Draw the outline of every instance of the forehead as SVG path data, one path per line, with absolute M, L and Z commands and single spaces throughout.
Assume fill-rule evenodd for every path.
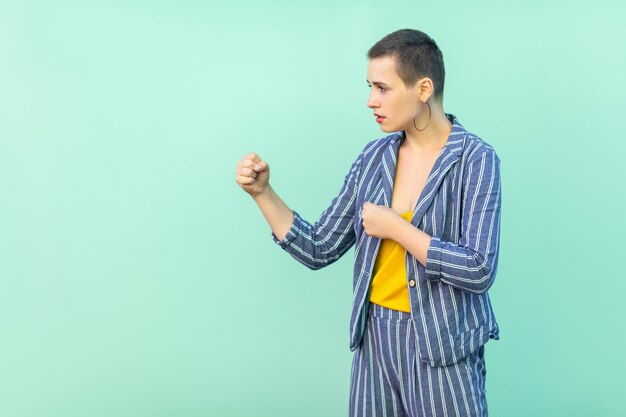
M 371 83 L 376 83 L 380 82 L 390 84 L 398 81 L 399 77 L 396 72 L 395 67 L 395 58 L 391 56 L 382 56 L 384 57 L 373 58 L 368 62 L 367 73 L 367 81 Z

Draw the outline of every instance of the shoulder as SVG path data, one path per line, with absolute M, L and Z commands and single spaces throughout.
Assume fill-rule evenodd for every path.
M 478 160 L 488 157 L 493 160 L 499 163 L 499 158 L 493 146 L 484 139 L 463 126 L 456 115 L 451 113 L 445 113 L 446 117 L 452 122 L 452 128 L 450 134 L 451 138 L 448 143 L 452 152 L 460 157 L 462 166 L 470 165 Z
M 465 133 L 463 151 L 463 155 L 468 162 L 470 164 L 478 160 L 481 160 L 486 158 L 490 159 L 499 164 L 500 160 L 495 148 L 485 140 L 472 132 L 466 131 Z
M 500 173 L 500 160 L 494 147 L 483 139 L 472 133 L 468 132 L 465 137 L 464 157 L 466 162 L 463 165 L 463 176 L 471 183 L 474 181 L 491 183 L 493 181 L 499 181 Z
M 361 152 L 358 158 L 365 159 L 370 159 L 374 157 L 378 156 L 391 144 L 398 141 L 402 139 L 402 132 L 398 131 L 390 134 L 386 136 L 377 138 L 366 143 Z
M 459 171 L 464 178 L 475 177 L 477 176 L 482 177 L 483 172 L 489 173 L 486 177 L 499 177 L 500 165 L 500 159 L 493 145 L 483 138 L 471 131 L 465 128 L 459 121 L 455 115 L 450 114 L 453 124 L 453 133 L 458 137 L 462 137 L 462 140 L 458 140 L 460 146 L 456 145 L 455 151 L 459 153 L 460 161 L 460 169 Z
M 365 144 L 355 161 L 353 162 L 350 173 L 356 173 L 355 180 L 359 183 L 359 178 L 364 176 L 366 177 L 376 170 L 376 166 L 381 162 L 384 150 L 388 148 L 394 141 L 398 141 L 402 136 L 402 131 L 398 132 L 395 132 L 389 135 L 371 140 Z

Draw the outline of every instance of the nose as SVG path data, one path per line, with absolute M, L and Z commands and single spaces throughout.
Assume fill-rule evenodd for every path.
M 372 98 L 372 94 L 371 93 L 369 99 L 368 97 L 367 106 L 370 108 L 374 108 L 379 106 L 379 105 L 378 101 Z

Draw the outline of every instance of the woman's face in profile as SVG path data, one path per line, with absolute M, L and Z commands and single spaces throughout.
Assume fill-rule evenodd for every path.
M 395 58 L 388 56 L 385 56 L 371 59 L 368 64 L 367 75 L 367 81 L 371 88 L 371 92 L 368 100 L 367 105 L 375 113 L 384 117 L 381 119 L 375 119 L 380 125 L 381 130 L 388 132 L 393 132 L 408 129 L 412 126 L 412 122 L 419 100 L 417 89 L 418 88 L 407 90 L 402 80 L 397 74 L 395 70 Z

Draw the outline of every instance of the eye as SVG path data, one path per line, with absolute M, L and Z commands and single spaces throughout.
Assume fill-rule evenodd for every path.
M 379 86 L 378 87 L 380 92 L 382 92 L 386 91 L 386 88 Z M 371 88 L 371 86 L 372 85 L 368 84 L 368 88 Z

